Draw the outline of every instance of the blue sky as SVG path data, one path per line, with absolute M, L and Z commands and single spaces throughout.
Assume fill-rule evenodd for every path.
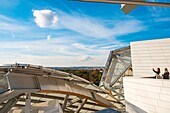
M 140 6 L 138 7 L 127 15 L 124 14 L 120 9 L 120 5 L 97 3 L 92 3 L 78 2 L 63 0 L 1 0 L 0 9 L 0 60 L 0 64 L 13 63 L 17 62 L 22 63 L 28 63 L 41 65 L 46 66 L 104 66 L 109 53 L 112 50 L 126 46 L 128 46 L 130 42 L 135 41 L 154 39 L 163 38 L 169 38 L 170 34 L 170 8 L 162 7 L 158 7 Z M 168 2 L 168 0 L 148 0 L 151 1 L 157 1 Z

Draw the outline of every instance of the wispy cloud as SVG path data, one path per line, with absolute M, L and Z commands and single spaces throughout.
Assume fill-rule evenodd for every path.
M 29 28 L 25 26 L 17 24 L 11 23 L 7 22 L 9 23 L 0 21 L 0 30 L 4 31 L 13 32 L 22 32 L 28 30 Z
M 158 17 L 163 16 L 169 14 L 169 10 L 170 12 L 169 8 L 165 7 L 151 6 L 146 8 L 152 13 L 150 14 L 154 17 Z M 156 2 L 163 2 L 170 3 L 169 0 L 149 0 L 147 1 Z
M 34 17 L 35 15 L 35 20 L 36 24 L 40 27 L 47 28 L 65 29 L 72 30 L 72 31 L 80 33 L 80 34 L 92 37 L 101 38 L 115 37 L 116 36 L 123 35 L 131 33 L 139 32 L 140 31 L 145 30 L 145 28 L 142 23 L 139 20 L 133 19 L 122 21 L 123 20 L 115 22 L 117 23 L 112 23 L 113 27 L 109 27 L 98 20 L 88 16 L 72 15 L 70 15 L 60 11 L 56 12 L 54 12 L 50 10 L 34 10 L 33 13 Z M 57 18 L 56 20 L 58 19 L 58 21 L 55 21 L 54 17 L 55 18 Z M 41 13 L 44 12 L 48 12 L 48 14 L 46 13 Z M 56 25 L 59 24 L 58 26 Z
M 13 0 L 13 2 L 12 2 L 9 0 L 1 0 L 1 4 L 0 5 L 1 7 L 5 7 L 10 8 L 8 7 L 12 8 L 15 7 L 19 4 L 19 0 Z
M 91 65 L 95 66 L 104 65 L 105 62 L 108 54 L 111 49 L 115 49 L 121 47 L 118 42 L 116 43 L 95 44 L 90 44 L 92 45 L 79 43 L 78 42 L 66 39 L 63 39 L 63 37 L 59 38 L 56 38 L 52 36 L 48 35 L 47 37 L 51 36 L 50 37 L 50 40 L 44 39 L 45 40 L 29 41 L 22 41 L 8 42 L 6 41 L 0 42 L 0 48 L 2 57 L 1 57 L 0 61 L 2 64 L 5 63 L 12 63 L 16 62 L 29 63 L 33 63 L 51 66 L 57 66 L 55 65 L 62 66 L 67 66 L 76 65 L 74 66 L 83 65 Z M 122 43 L 122 47 L 123 46 L 127 45 Z
M 30 27 L 25 24 L 22 24 L 25 22 L 22 23 L 14 19 L 7 17 L 3 15 L 0 15 L 0 29 L 1 31 L 16 32 L 23 32 L 31 29 L 30 28 Z
M 157 18 L 153 21 L 158 22 L 170 22 L 170 17 L 166 17 L 162 18 Z
M 33 55 L 17 54 L 4 54 L 0 53 L 1 57 L 2 56 L 0 60 L 1 64 L 0 62 L 1 66 L 3 64 L 9 64 L 18 62 L 19 63 L 25 63 L 41 65 L 46 66 L 104 66 L 105 62 L 107 58 L 106 56 L 98 56 L 93 58 L 96 60 L 94 60 L 80 61 L 77 60 L 77 57 L 71 56 L 67 57 L 69 56 L 37 56 Z M 99 62 L 96 62 L 97 61 Z
M 79 56 L 78 59 L 78 61 L 86 61 L 94 59 L 92 57 L 87 55 L 82 55 L 84 56 Z

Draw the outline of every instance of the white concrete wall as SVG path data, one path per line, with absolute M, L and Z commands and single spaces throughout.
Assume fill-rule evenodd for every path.
M 164 71 L 164 68 L 168 68 L 170 72 L 170 38 L 165 38 L 167 39 L 152 40 L 136 42 L 133 42 L 129 45 L 131 45 L 132 65 L 133 69 L 133 73 L 134 77 L 150 76 L 154 76 L 154 74 L 152 70 L 152 68 L 155 68 L 160 67 L 161 69 L 161 73 L 165 72 Z
M 125 77 L 123 80 L 124 85 L 125 99 L 127 101 L 133 105 L 137 106 L 138 107 L 144 111 L 148 113 L 170 113 L 170 80 L 156 79 L 149 79 L 129 77 Z M 127 104 L 127 112 L 132 113 L 144 113 L 140 111 L 138 110 L 140 109 L 136 109 L 133 107 L 129 108 Z

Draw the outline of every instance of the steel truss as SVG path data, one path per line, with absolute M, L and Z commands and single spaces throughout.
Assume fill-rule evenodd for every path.
M 129 45 L 128 47 L 126 47 L 112 51 L 110 53 L 108 59 L 106 63 L 105 69 L 100 82 L 100 87 L 104 89 L 110 93 L 115 100 L 115 102 L 114 102 L 118 109 L 122 111 L 125 111 L 124 97 L 123 82 L 123 77 L 128 76 L 132 76 L 131 59 L 131 53 Z
M 43 66 L 39 66 L 24 64 L 16 64 L 14 65 L 8 65 L 0 67 L 0 89 L 1 87 L 0 94 L 0 102 L 1 110 L 11 111 L 15 112 L 16 109 L 22 108 L 21 111 L 24 112 L 24 111 L 28 113 L 31 112 L 29 108 L 31 108 L 31 110 L 35 110 L 36 107 L 37 109 L 37 105 L 45 103 L 51 100 L 57 100 L 60 104 L 61 105 L 64 112 L 77 112 L 77 113 L 81 111 L 85 112 L 89 111 L 97 111 L 105 108 L 110 107 L 117 109 L 117 107 L 113 104 L 114 100 L 108 92 L 106 92 L 99 87 L 88 81 L 71 74 L 42 67 Z M 104 96 L 108 96 L 105 99 Z M 16 97 L 18 98 L 16 102 Z M 9 100 L 9 102 L 5 101 Z

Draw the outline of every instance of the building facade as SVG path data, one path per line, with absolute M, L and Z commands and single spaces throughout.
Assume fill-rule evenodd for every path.
M 165 73 L 164 72 L 164 68 L 168 68 L 169 71 L 170 67 L 170 37 L 165 39 L 152 40 L 136 42 L 132 42 L 130 46 L 131 46 L 132 67 L 133 69 L 133 77 L 125 77 L 123 80 L 124 90 L 124 94 L 126 102 L 126 111 L 130 113 L 170 113 L 170 80 L 147 78 L 150 77 L 156 76 L 155 75 L 152 69 L 160 68 L 161 70 L 161 74 Z

